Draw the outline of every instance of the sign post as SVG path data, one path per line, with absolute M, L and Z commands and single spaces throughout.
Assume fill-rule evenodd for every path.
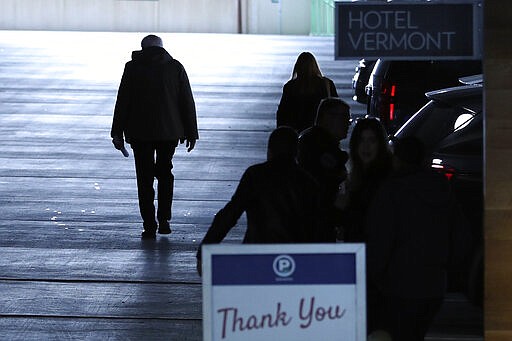
M 412 60 L 457 59 L 482 59 L 482 2 L 477 0 L 452 0 L 448 1 L 426 3 L 422 2 L 399 2 L 387 3 L 366 1 L 362 2 L 351 2 L 337 1 L 335 7 L 335 59 L 379 58 L 399 60 L 403 59 Z
M 359 341 L 366 340 L 366 306 L 365 251 L 364 244 L 291 244 L 223 245 L 204 245 L 202 250 L 203 278 L 203 341 L 222 340 L 240 340 L 249 341 L 272 340 L 336 340 Z

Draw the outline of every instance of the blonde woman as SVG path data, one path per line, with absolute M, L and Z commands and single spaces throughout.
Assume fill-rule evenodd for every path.
M 281 99 L 278 108 L 276 116 L 277 126 L 288 126 L 292 127 L 299 133 L 305 129 L 313 126 L 317 108 L 321 100 L 328 97 L 338 97 L 337 91 L 333 81 L 323 75 L 314 56 L 309 52 L 302 52 L 298 57 L 294 66 L 291 79 L 284 85 Z

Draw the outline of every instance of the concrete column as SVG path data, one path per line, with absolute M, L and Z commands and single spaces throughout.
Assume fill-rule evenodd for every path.
M 485 127 L 485 341 L 499 341 L 512 340 L 512 283 L 511 279 L 512 267 L 512 103 L 512 46 L 510 42 L 512 38 L 512 27 L 510 23 L 512 16 L 512 2 L 497 0 L 484 0 L 484 46 L 485 112 L 486 116 Z

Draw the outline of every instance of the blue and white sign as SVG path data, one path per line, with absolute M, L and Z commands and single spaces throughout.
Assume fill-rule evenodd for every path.
M 276 244 L 254 245 L 221 245 L 204 245 L 202 253 L 203 271 L 203 332 L 205 341 L 220 340 L 240 340 L 249 341 L 272 340 L 366 340 L 366 311 L 365 254 L 364 244 Z

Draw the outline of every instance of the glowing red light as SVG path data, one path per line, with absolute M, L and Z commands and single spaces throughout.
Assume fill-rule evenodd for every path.
M 392 121 L 393 121 L 395 117 L 394 112 L 394 103 L 390 103 L 389 106 L 389 120 Z M 390 101 L 392 101 L 394 96 L 395 96 L 396 90 L 396 85 L 392 85 L 390 89 Z
M 436 170 L 443 175 L 444 175 L 447 180 L 451 181 L 456 173 L 457 173 L 455 169 L 451 167 L 439 164 L 443 161 L 442 160 L 434 159 L 432 164 L 431 167 Z

